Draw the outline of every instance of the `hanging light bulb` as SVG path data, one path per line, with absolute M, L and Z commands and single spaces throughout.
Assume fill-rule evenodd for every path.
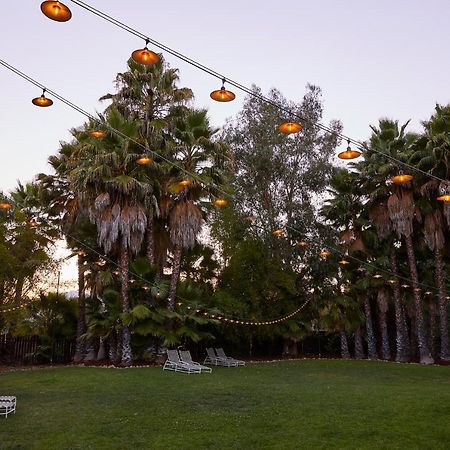
M 7 202 L 4 202 L 0 203 L 0 209 L 1 209 L 5 210 L 10 209 L 12 208 L 12 204 L 11 204 Z
M 229 102 L 235 99 L 235 94 L 232 92 L 226 89 L 224 85 L 226 80 L 224 77 L 222 80 L 222 86 L 220 90 L 216 90 L 210 93 L 210 97 L 214 100 L 220 102 Z
M 302 240 L 302 241 L 297 242 L 297 244 L 295 244 L 299 247 L 302 247 L 303 248 L 308 246 L 308 243 L 307 242 Z
M 140 165 L 147 165 L 152 163 L 153 161 L 153 160 L 150 156 L 146 155 L 143 155 L 139 157 L 140 158 L 136 160 L 136 163 Z
M 281 133 L 286 134 L 292 134 L 300 132 L 303 128 L 301 124 L 297 122 L 289 121 L 284 121 L 279 125 L 278 129 Z
M 343 258 L 344 259 L 341 259 L 338 263 L 341 265 L 346 266 L 344 265 L 349 265 L 350 263 L 349 261 Z
M 44 1 L 41 5 L 41 10 L 44 15 L 52 20 L 59 22 L 65 22 L 71 19 L 72 15 L 71 11 L 67 6 L 62 3 L 58 1 Z
M 391 178 L 391 181 L 397 184 L 403 184 L 408 182 L 412 180 L 413 178 L 413 176 L 412 175 L 403 173 L 403 170 L 399 170 L 399 173 Z
M 80 249 L 77 253 L 78 255 L 83 257 L 87 255 L 85 251 L 81 250 Z
M 386 281 L 390 284 L 396 284 L 396 280 L 394 279 L 390 279 Z
M 276 229 L 272 231 L 272 234 L 276 236 L 280 236 L 284 234 L 285 232 L 284 230 L 280 229 Z
M 191 180 L 185 179 L 183 180 L 181 180 L 178 184 L 183 187 L 187 187 L 188 186 L 192 183 Z
M 326 258 L 331 254 L 328 250 L 324 249 L 325 250 L 322 250 L 319 254 L 322 258 Z
M 450 202 L 450 194 L 446 194 L 442 195 L 438 197 L 437 198 L 438 201 L 449 202 Z
M 151 65 L 156 63 L 160 61 L 160 56 L 156 53 L 148 49 L 147 46 L 149 44 L 149 40 L 147 39 L 145 40 L 146 44 L 143 49 L 134 50 L 131 56 L 134 61 L 140 64 L 145 65 Z
M 348 160 L 354 159 L 360 156 L 361 154 L 361 152 L 356 150 L 352 150 L 350 146 L 350 140 L 348 140 L 348 146 L 346 150 L 338 154 L 338 158 Z
M 378 279 L 382 278 L 382 275 L 380 274 L 376 274 L 372 276 L 374 277 L 372 278 Z
M 104 131 L 100 130 L 93 130 L 88 133 L 89 135 L 90 136 L 96 139 L 101 139 L 105 137 L 106 135 L 106 133 Z
M 44 87 L 42 95 L 33 99 L 32 98 L 32 102 L 35 106 L 42 107 L 48 107 L 52 105 L 53 105 L 53 101 L 50 99 L 45 97 L 45 94 L 46 90 Z
M 222 198 L 217 198 L 213 200 L 213 203 L 215 206 L 222 207 L 226 206 L 228 203 L 228 201 L 226 199 Z
M 404 288 L 409 288 L 409 285 L 407 284 L 402 284 L 401 287 Z

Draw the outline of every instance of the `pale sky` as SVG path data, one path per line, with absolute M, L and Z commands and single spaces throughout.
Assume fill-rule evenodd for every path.
M 254 0 L 218 2 L 209 0 L 157 2 L 138 0 L 89 0 L 88 3 L 157 40 L 245 85 L 257 84 L 266 92 L 274 86 L 291 100 L 301 100 L 308 82 L 318 85 L 323 89 L 326 120 L 341 119 L 345 134 L 364 141 L 370 134 L 369 126 L 385 115 L 403 122 L 412 118 L 411 130 L 420 130 L 420 122 L 430 116 L 436 103 L 450 104 L 449 74 L 450 4 L 449 0 L 377 0 L 258 1 Z M 66 0 L 73 13 L 72 21 L 57 23 L 46 18 L 40 11 L 40 1 L 24 0 L 10 3 L 1 10 L 0 58 L 92 113 L 105 107 L 97 101 L 100 96 L 113 90 L 113 81 L 117 72 L 125 70 L 126 61 L 133 50 L 143 47 L 143 41 L 117 28 Z M 31 105 L 31 99 L 42 94 L 38 89 L 0 66 L 0 88 L 3 107 L 0 111 L 1 190 L 8 191 L 14 188 L 17 180 L 30 181 L 36 173 L 48 171 L 47 157 L 57 152 L 60 140 L 68 139 L 68 129 L 83 123 L 84 117 L 57 101 L 52 108 L 42 109 Z M 243 94 L 236 90 L 237 100 L 228 104 L 217 104 L 208 98 L 210 91 L 220 87 L 219 81 L 169 55 L 164 55 L 171 66 L 180 68 L 181 85 L 193 88 L 197 106 L 209 108 L 212 122 L 218 126 L 240 109 Z

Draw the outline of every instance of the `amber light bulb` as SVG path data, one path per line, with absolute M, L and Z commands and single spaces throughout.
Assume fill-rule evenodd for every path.
M 228 203 L 229 202 L 225 199 L 221 198 L 217 198 L 213 200 L 213 204 L 216 206 L 221 207 L 226 206 Z
M 391 181 L 397 184 L 403 184 L 408 182 L 412 180 L 413 178 L 413 176 L 409 174 L 404 174 L 403 171 L 399 171 L 399 173 L 391 178 Z
M 338 154 L 338 158 L 346 160 L 349 160 L 357 158 L 361 155 L 361 152 L 356 150 L 352 150 L 350 146 L 350 140 L 348 140 L 348 145 L 346 150 Z
M 292 134 L 300 132 L 303 128 L 302 125 L 297 122 L 286 121 L 286 122 L 281 123 L 278 128 L 279 131 L 284 134 Z
M 226 80 L 222 78 L 222 85 L 221 89 L 217 90 L 214 90 L 214 91 L 210 93 L 210 97 L 214 100 L 220 102 L 229 102 L 235 99 L 235 94 L 231 91 L 227 90 L 224 85 Z
M 160 56 L 156 53 L 148 49 L 147 46 L 150 40 L 146 39 L 146 44 L 144 48 L 133 51 L 132 55 L 131 56 L 134 61 L 140 64 L 145 65 L 151 65 L 156 63 L 160 61 Z
M 150 157 L 146 155 L 142 155 L 139 159 L 136 160 L 136 163 L 140 165 L 147 165 L 152 163 L 153 161 L 154 160 Z
M 65 22 L 71 19 L 72 14 L 69 8 L 64 4 L 58 1 L 44 1 L 41 5 L 41 10 L 44 15 L 52 20 L 59 22 Z
M 106 133 L 104 131 L 100 130 L 93 130 L 89 132 L 89 136 L 90 136 L 96 139 L 101 139 L 105 137 L 106 135 Z
M 52 105 L 53 105 L 53 101 L 50 99 L 45 97 L 45 95 L 46 89 L 43 89 L 43 92 L 41 96 L 32 99 L 32 103 L 36 106 L 41 107 L 48 107 Z

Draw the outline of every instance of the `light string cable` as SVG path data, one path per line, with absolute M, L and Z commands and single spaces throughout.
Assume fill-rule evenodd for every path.
M 348 253 L 330 244 L 325 243 L 316 239 L 311 239 L 306 239 L 314 244 L 318 244 L 320 248 L 325 248 L 345 258 L 351 259 L 361 264 L 376 270 L 376 271 L 381 272 L 408 283 L 412 285 L 416 285 L 426 289 L 435 291 L 439 291 L 438 287 L 419 282 L 415 284 L 412 279 L 396 273 L 388 269 L 383 268 Z M 300 233 L 301 232 L 297 229 L 286 224 L 285 228 L 291 230 L 296 233 Z
M 225 195 L 230 196 L 230 194 L 226 192 L 219 187 L 205 182 L 198 174 L 191 172 L 155 151 L 150 149 L 135 139 L 126 135 L 119 130 L 113 127 L 106 122 L 94 116 L 80 107 L 54 91 L 46 87 L 41 83 L 0 58 L 0 64 L 15 74 L 41 89 L 43 89 L 57 99 L 71 108 L 98 124 L 120 137 L 133 143 L 140 147 L 146 154 L 149 153 L 156 159 L 160 159 L 186 174 L 191 176 L 200 183 L 206 186 L 215 187 L 217 191 Z
M 170 47 L 154 39 L 96 8 L 80 0 L 69 0 L 73 3 L 127 32 L 137 37 L 142 39 L 160 49 L 210 75 L 221 80 L 254 97 L 276 108 L 291 117 L 294 117 L 310 125 L 354 144 L 364 151 L 372 151 L 383 156 L 399 165 L 441 182 L 446 181 L 439 177 L 423 170 L 408 163 L 402 161 L 375 148 L 369 149 L 366 144 L 350 137 L 327 126 L 320 123 L 314 123 L 288 108 L 262 95 L 234 80 L 226 77 L 214 70 L 185 55 Z
M 156 158 L 160 158 L 174 167 L 175 167 L 194 178 L 202 184 L 214 187 L 216 190 L 229 198 L 234 199 L 233 195 L 225 191 L 218 186 L 206 183 L 195 173 L 187 170 L 156 152 L 147 148 L 141 143 L 132 138 L 129 137 L 120 131 L 92 115 L 80 107 L 54 91 L 45 87 L 43 84 L 11 65 L 5 61 L 0 59 L 0 64 L 22 78 L 41 89 L 44 89 L 60 101 L 81 114 L 101 125 L 107 128 L 111 132 L 125 139 L 129 140 L 148 152 L 150 151 Z M 391 273 L 391 275 L 396 276 L 395 274 L 385 270 L 387 269 L 378 268 L 377 270 L 383 271 L 386 273 Z M 293 227 L 289 227 L 294 231 L 301 234 L 301 232 Z M 343 252 L 337 249 L 333 250 L 343 255 Z M 362 264 L 370 265 L 369 263 L 359 260 Z M 432 289 L 437 289 L 430 286 L 422 285 Z M 321 243 L 318 244 L 331 248 L 331 247 Z M 402 279 L 412 282 L 410 279 L 404 278 Z M 375 264 L 370 266 L 376 268 Z

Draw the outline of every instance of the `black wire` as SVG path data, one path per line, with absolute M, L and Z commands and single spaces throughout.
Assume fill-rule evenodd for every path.
M 150 43 L 156 47 L 218 79 L 229 84 L 250 95 L 278 109 L 284 113 L 289 117 L 295 118 L 314 127 L 348 141 L 359 147 L 363 151 L 369 150 L 366 144 L 354 139 L 327 126 L 319 123 L 312 122 L 286 107 L 262 95 L 234 80 L 225 76 L 177 51 L 131 27 L 98 9 L 80 0 L 69 0 L 75 4 L 116 26 Z M 443 182 L 444 180 L 432 174 L 395 158 L 376 149 L 369 149 L 404 167 L 417 172 L 434 179 Z

